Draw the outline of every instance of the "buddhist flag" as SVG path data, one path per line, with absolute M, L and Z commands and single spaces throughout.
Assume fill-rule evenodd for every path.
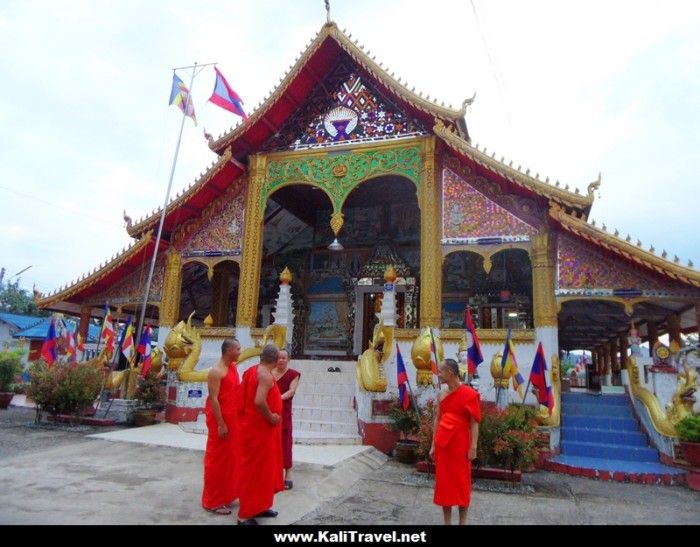
M 197 123 L 194 108 L 192 101 L 191 95 L 189 90 L 178 76 L 174 72 L 170 99 L 169 104 L 172 105 L 176 105 L 185 115 L 191 117 L 196 127 Z
M 55 321 L 53 318 L 50 323 L 46 339 L 45 340 L 42 345 L 41 352 L 41 356 L 47 363 L 50 367 L 56 360 L 56 332 Z
M 142 355 L 142 367 L 141 376 L 145 378 L 150 370 L 152 361 L 151 348 L 151 328 L 148 324 L 144 329 L 136 352 Z
M 66 352 L 69 358 L 70 362 L 77 362 L 77 345 L 75 337 L 75 334 L 70 331 L 70 326 L 66 325 Z
M 478 365 L 483 361 L 483 356 L 481 350 L 480 345 L 473 322 L 470 307 L 471 306 L 467 305 L 466 312 L 466 324 L 467 356 L 468 369 L 469 375 L 473 376 L 476 374 Z
M 230 86 L 218 68 L 214 67 L 216 74 L 216 79 L 214 89 L 209 101 L 224 109 L 242 117 L 244 120 L 249 119 L 243 108 L 243 102 L 238 95 Z
M 554 403 L 552 391 L 547 372 L 547 365 L 541 341 L 538 346 L 537 351 L 530 374 L 530 381 L 537 390 L 537 397 L 539 404 L 543 405 L 547 407 L 550 415 L 552 414 Z
M 398 343 L 396 346 L 397 352 L 397 378 L 399 390 L 399 398 L 403 409 L 407 411 L 410 406 L 410 400 L 408 378 L 403 359 L 400 350 Z
M 85 342 L 80 334 L 76 332 L 75 334 L 77 345 L 77 349 L 82 352 L 86 351 L 85 350 Z
M 102 328 L 100 335 L 100 340 L 104 340 L 106 346 L 111 353 L 114 349 L 114 343 L 115 333 L 113 325 L 113 320 L 111 315 L 111 311 L 108 305 L 106 305 L 105 312 L 105 316 Z
M 129 318 L 123 334 L 121 345 L 121 352 L 129 361 L 132 357 L 134 352 L 134 345 L 133 334 L 134 330 L 132 325 L 131 318 Z

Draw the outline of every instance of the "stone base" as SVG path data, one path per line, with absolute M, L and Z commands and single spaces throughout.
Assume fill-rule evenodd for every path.
M 95 417 L 101 419 L 110 419 L 119 424 L 123 424 L 132 423 L 133 419 L 133 413 L 139 405 L 138 401 L 134 399 L 113 399 L 113 400 L 102 403 L 101 406 L 97 411 Z
M 205 405 L 208 394 L 208 386 L 206 382 L 182 382 L 178 380 L 176 372 L 169 371 L 168 376 L 167 402 L 165 418 L 167 422 L 177 424 L 181 422 L 189 422 L 196 421 L 199 414 L 204 412 Z

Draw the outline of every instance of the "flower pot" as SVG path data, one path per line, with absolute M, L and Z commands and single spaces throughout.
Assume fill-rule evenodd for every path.
M 139 427 L 156 424 L 156 415 L 157 411 L 154 409 L 139 409 L 134 412 L 133 418 L 134 426 Z
M 691 466 L 700 468 L 700 442 L 695 442 L 679 441 L 682 448 L 685 461 Z
M 14 393 L 10 392 L 0 392 L 0 409 L 7 409 L 14 396 Z
M 394 456 L 396 460 L 402 463 L 414 464 L 417 460 L 417 454 L 418 442 L 413 440 L 399 440 L 394 447 Z

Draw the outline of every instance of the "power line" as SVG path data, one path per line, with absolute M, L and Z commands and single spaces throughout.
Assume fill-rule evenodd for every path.
M 78 210 L 62 206 L 54 202 L 50 202 L 38 197 L 20 192 L 8 187 L 0 185 L 0 189 L 4 190 L 17 195 L 49 206 L 53 208 L 59 209 L 97 221 L 109 224 L 121 226 L 121 223 L 103 219 L 90 215 Z

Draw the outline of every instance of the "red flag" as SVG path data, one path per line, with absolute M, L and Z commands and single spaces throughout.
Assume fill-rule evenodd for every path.
M 477 370 L 478 365 L 483 361 L 483 357 L 480 345 L 473 322 L 469 304 L 467 305 L 466 312 L 467 347 L 467 353 L 468 371 L 471 376 L 474 376 Z
M 114 347 L 114 341 L 115 335 L 111 313 L 111 311 L 107 305 L 105 311 L 105 316 L 100 336 L 100 338 L 105 340 L 105 344 L 109 351 L 113 353 Z
M 438 360 L 437 355 L 435 342 L 433 333 L 432 328 L 430 328 L 431 342 L 431 367 L 432 373 L 436 376 L 438 376 L 438 363 L 437 365 Z
M 50 367 L 56 360 L 56 339 L 55 320 L 52 319 L 49 328 L 47 336 L 45 340 L 42 345 L 41 352 L 41 356 L 48 364 Z
M 547 407 L 550 415 L 553 413 L 554 400 L 547 373 L 547 366 L 541 341 L 538 346 L 534 362 L 530 374 L 530 381 L 537 390 L 537 398 L 539 403 Z
M 399 345 L 396 343 L 397 355 L 397 378 L 399 390 L 399 397 L 403 409 L 407 411 L 410 406 L 410 400 L 408 384 L 408 377 L 400 350 Z

